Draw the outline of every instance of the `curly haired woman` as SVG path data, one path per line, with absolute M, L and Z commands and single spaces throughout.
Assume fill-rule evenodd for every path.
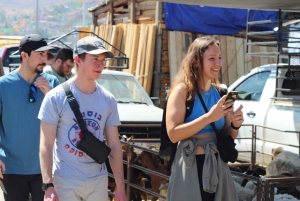
M 168 201 L 196 200 L 199 201 L 238 201 L 237 195 L 228 165 L 220 157 L 216 144 L 217 144 L 216 135 L 211 125 L 213 121 L 217 129 L 221 133 L 227 132 L 234 140 L 237 137 L 239 128 L 243 122 L 242 104 L 234 111 L 232 106 L 234 102 L 224 104 L 226 96 L 220 97 L 218 75 L 220 71 L 222 64 L 221 52 L 219 42 L 215 39 L 211 37 L 199 37 L 190 46 L 186 55 L 182 62 L 181 67 L 173 83 L 169 93 L 166 116 L 166 124 L 169 137 L 172 142 L 179 142 L 175 158 L 173 162 L 167 198 Z M 194 106 L 191 115 L 185 118 L 185 109 L 186 100 L 194 99 Z M 208 110 L 206 113 L 197 94 L 201 95 Z

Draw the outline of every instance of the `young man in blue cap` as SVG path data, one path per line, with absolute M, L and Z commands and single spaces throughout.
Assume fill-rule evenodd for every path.
M 45 96 L 38 117 L 41 121 L 41 132 L 40 155 L 42 173 L 45 193 L 45 197 L 44 201 L 48 200 L 55 201 L 61 200 L 66 201 L 108 201 L 108 175 L 105 163 L 99 164 L 96 162 L 84 152 L 78 149 L 77 145 L 83 135 L 73 112 L 69 104 L 63 87 L 60 85 Z M 96 81 L 104 68 L 105 59 L 114 57 L 113 53 L 106 49 L 98 38 L 88 36 L 78 41 L 74 49 L 74 60 L 76 64 L 77 71 L 76 75 L 67 82 L 80 107 L 79 109 L 86 124 L 87 129 L 97 138 L 103 142 L 105 136 L 107 145 L 111 148 L 111 152 L 108 158 L 113 171 L 117 186 L 117 190 L 115 194 L 116 201 L 126 201 L 124 182 L 122 155 L 122 150 L 118 135 L 118 126 L 120 122 L 117 107 L 117 103 L 113 95 L 99 85 Z
M 43 99 L 46 93 L 59 84 L 58 80 L 54 76 L 42 73 L 47 59 L 47 53 L 50 48 L 43 38 L 36 34 L 31 34 L 21 38 L 19 50 L 21 63 L 18 69 L 0 78 L 0 135 L 1 139 L 0 144 L 0 158 L 4 163 L 6 167 L 3 182 L 7 192 L 4 196 L 6 201 L 27 201 L 30 193 L 33 201 L 38 201 L 43 199 L 43 192 L 41 188 L 42 180 L 39 159 L 40 122 L 37 116 Z

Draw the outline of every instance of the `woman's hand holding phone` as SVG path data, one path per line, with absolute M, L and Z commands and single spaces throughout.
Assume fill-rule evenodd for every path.
M 238 91 L 230 91 L 227 95 L 227 96 L 223 104 L 224 105 L 226 105 L 227 104 L 235 101 L 238 95 Z M 227 108 L 230 108 L 232 107 L 232 105 L 229 107 Z

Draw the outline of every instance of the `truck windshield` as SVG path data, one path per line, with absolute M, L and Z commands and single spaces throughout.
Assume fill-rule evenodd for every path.
M 237 87 L 235 87 L 237 88 L 234 90 L 239 92 L 237 100 L 247 100 L 260 101 L 261 95 L 267 80 L 271 72 L 269 71 L 263 71 L 265 72 L 260 72 L 256 74 L 255 74 L 248 78 Z
M 147 93 L 135 78 L 131 76 L 122 75 L 110 74 L 101 74 L 99 79 L 97 81 L 99 84 L 111 93 L 112 93 L 118 102 L 119 103 L 125 103 L 140 104 L 153 105 L 153 104 Z

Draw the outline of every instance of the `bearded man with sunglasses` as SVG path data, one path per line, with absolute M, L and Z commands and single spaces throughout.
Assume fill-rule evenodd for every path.
M 42 180 L 39 159 L 40 125 L 39 119 L 37 118 L 40 107 L 46 93 L 59 84 L 59 82 L 55 76 L 53 76 L 42 72 L 46 63 L 48 50 L 52 48 L 46 42 L 42 37 L 36 34 L 29 34 L 21 39 L 19 49 L 21 63 L 18 69 L 0 78 L 0 159 L 4 162 L 6 169 L 3 180 L 7 193 L 4 193 L 4 199 L 7 201 L 27 201 L 30 193 L 33 201 L 40 201 L 44 198 L 44 193 L 41 188 Z

